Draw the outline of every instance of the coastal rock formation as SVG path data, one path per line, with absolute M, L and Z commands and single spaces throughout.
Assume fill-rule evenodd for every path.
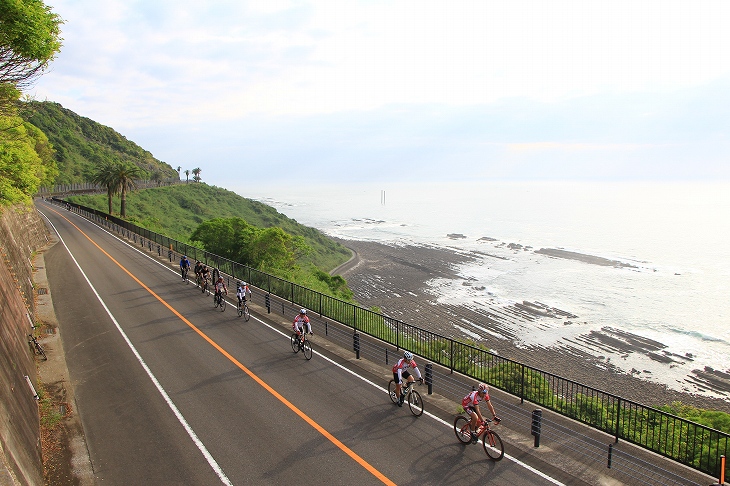
M 615 260 L 606 259 L 606 258 L 583 254 L 575 252 L 560 249 L 548 248 L 542 248 L 534 252 L 538 254 L 543 254 L 551 257 L 575 260 L 581 261 L 586 263 L 604 266 L 610 266 L 622 268 L 624 267 L 633 268 L 639 268 L 634 265 Z

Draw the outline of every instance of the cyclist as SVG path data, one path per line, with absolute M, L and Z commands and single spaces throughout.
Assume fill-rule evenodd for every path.
M 402 380 L 404 379 L 409 382 L 415 382 L 415 379 L 408 370 L 411 367 L 421 383 L 423 383 L 423 379 L 411 352 L 405 350 L 403 357 L 392 367 L 393 377 L 396 384 L 396 395 L 399 397 L 398 406 L 402 406 L 405 399 L 405 396 L 401 394 L 402 386 Z
M 496 412 L 490 400 L 488 393 L 489 389 L 488 385 L 484 383 L 480 383 L 477 390 L 472 391 L 462 399 L 462 405 L 466 412 L 471 418 L 470 426 L 471 430 L 472 442 L 476 443 L 478 439 L 477 429 L 480 424 L 484 422 L 483 417 L 479 408 L 479 402 L 484 399 L 493 416 L 494 423 L 498 423 L 502 420 L 497 417 Z
M 222 294 L 228 294 L 227 288 L 224 281 L 222 275 L 221 278 L 220 276 L 215 284 L 215 293 L 216 297 L 222 299 Z
M 246 282 L 237 282 L 237 288 L 236 295 L 238 299 L 238 306 L 241 307 L 246 300 L 246 295 L 251 296 L 251 292 Z
M 188 259 L 187 260 L 187 256 L 183 255 L 180 261 L 180 267 L 182 279 L 185 280 L 186 278 L 187 273 L 189 270 L 191 265 Z
M 198 260 L 197 259 L 194 268 L 194 273 L 196 277 L 196 283 L 199 283 L 201 278 L 202 263 Z
M 206 288 L 207 288 L 210 277 L 210 273 L 208 268 L 204 263 L 201 267 L 201 274 L 200 272 L 201 280 L 201 288 L 205 289 Z
M 297 335 L 301 341 L 303 341 L 305 333 L 313 334 L 310 321 L 306 313 L 307 313 L 306 309 L 302 308 L 299 313 L 295 318 L 292 326 L 294 331 Z

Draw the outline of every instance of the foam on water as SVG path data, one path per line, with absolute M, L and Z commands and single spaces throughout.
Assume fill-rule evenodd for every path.
M 725 371 L 730 370 L 730 249 L 730 183 L 536 183 L 487 183 L 329 186 L 295 193 L 273 187 L 238 192 L 271 205 L 299 222 L 341 238 L 397 244 L 435 245 L 476 256 L 473 262 L 458 267 L 458 274 L 472 284 L 464 287 L 463 280 L 434 279 L 429 284 L 440 302 L 475 306 L 504 305 L 522 301 L 541 302 L 578 316 L 569 326 L 560 321 L 514 330 L 523 345 L 551 346 L 609 326 L 665 344 L 662 352 L 682 356 L 692 355 L 692 360 L 663 363 L 641 353 L 617 353 L 609 362 L 628 372 L 639 369 L 643 377 L 686 391 L 697 391 L 684 380 L 692 371 L 706 366 Z M 541 248 L 555 248 L 630 264 L 635 267 L 604 266 L 534 253 Z M 477 323 L 454 324 L 464 332 L 472 333 Z M 383 189 L 388 191 L 383 205 Z

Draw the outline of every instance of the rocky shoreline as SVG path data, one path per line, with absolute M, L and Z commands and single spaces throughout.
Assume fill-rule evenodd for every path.
M 474 260 L 475 256 L 467 252 L 427 246 L 391 246 L 376 242 L 339 240 L 354 252 L 354 258 L 332 271 L 346 278 L 360 305 L 380 308 L 384 314 L 449 337 L 460 339 L 479 340 L 499 355 L 645 405 L 658 406 L 678 401 L 701 408 L 730 412 L 730 401 L 671 389 L 664 385 L 640 378 L 641 371 L 622 372 L 603 356 L 601 352 L 641 352 L 655 360 L 663 362 L 691 362 L 691 357 L 665 354 L 660 343 L 612 328 L 590 333 L 579 340 L 555 347 L 531 346 L 517 346 L 513 329 L 515 321 L 524 326 L 540 325 L 540 318 L 550 317 L 568 320 L 575 317 L 566 312 L 538 302 L 521 302 L 507 307 L 491 306 L 487 312 L 459 304 L 436 304 L 434 296 L 425 283 L 434 278 L 460 279 L 455 270 L 458 265 Z M 692 379 L 695 386 L 730 394 L 730 376 L 722 371 L 707 369 L 694 371 Z M 460 326 L 462 322 L 478 322 L 484 333 Z M 562 258 L 575 256 L 560 254 Z

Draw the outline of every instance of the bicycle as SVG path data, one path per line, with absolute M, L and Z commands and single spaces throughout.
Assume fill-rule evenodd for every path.
M 208 284 L 209 286 L 208 279 L 206 278 L 201 278 L 201 290 L 203 294 L 208 290 Z
M 291 346 L 294 353 L 298 353 L 301 350 L 308 361 L 312 358 L 312 347 L 310 342 L 305 332 L 302 338 L 295 332 L 291 335 Z
M 42 346 L 37 340 L 35 336 L 29 333 L 29 338 L 30 338 L 29 342 L 32 352 L 35 354 L 41 355 L 44 361 L 48 359 Z
M 213 296 L 214 304 L 214 308 L 220 307 L 220 311 L 224 313 L 226 306 L 226 302 L 223 296 L 222 292 L 216 292 Z
M 243 316 L 245 321 L 248 322 L 250 318 L 250 312 L 247 304 L 246 301 L 240 301 L 239 300 L 237 312 L 238 310 L 238 317 L 239 317 Z
M 188 284 L 189 283 L 187 278 L 189 270 L 188 268 L 182 268 L 181 271 L 182 277 L 186 284 Z
M 472 419 L 465 415 L 458 415 L 454 422 L 454 431 L 458 440 L 464 444 L 474 443 L 478 442 L 478 439 L 481 435 L 484 450 L 488 457 L 494 461 L 498 461 L 502 459 L 504 455 L 504 448 L 503 443 L 499 435 L 490 428 L 490 423 L 493 420 L 487 419 L 478 426 L 477 433 L 477 440 L 473 441 L 469 425 Z
M 413 389 L 414 382 L 407 382 L 402 386 L 401 394 L 405 396 L 410 410 L 413 415 L 417 417 L 423 415 L 424 407 L 422 399 L 419 393 Z M 388 393 L 393 403 L 398 404 L 399 398 L 396 393 L 396 384 L 394 380 L 390 380 L 388 387 Z

